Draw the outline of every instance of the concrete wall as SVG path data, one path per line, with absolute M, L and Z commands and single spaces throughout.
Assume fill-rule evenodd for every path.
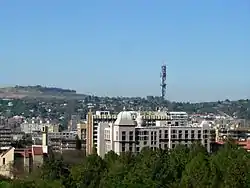
M 12 166 L 14 162 L 14 149 L 13 147 L 4 152 L 0 155 L 0 174 L 7 177 L 13 177 L 12 172 L 12 168 L 13 170 Z

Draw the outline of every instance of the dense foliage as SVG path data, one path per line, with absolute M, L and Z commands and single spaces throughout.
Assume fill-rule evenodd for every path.
M 199 144 L 195 144 L 189 148 L 182 146 L 178 146 L 174 149 L 170 151 L 162 150 L 158 150 L 154 151 L 148 148 L 144 148 L 140 153 L 136 155 L 129 153 L 125 153 L 119 156 L 112 151 L 107 154 L 103 160 L 96 154 L 91 155 L 82 160 L 82 163 L 71 166 L 66 165 L 62 159 L 56 159 L 52 157 L 46 161 L 38 176 L 34 174 L 26 179 L 20 180 L 15 180 L 10 183 L 5 182 L 4 187 L 42 188 L 46 187 L 57 188 L 61 187 L 90 188 L 245 188 L 250 187 L 250 154 L 244 150 L 232 144 L 228 143 L 216 153 L 210 154 Z

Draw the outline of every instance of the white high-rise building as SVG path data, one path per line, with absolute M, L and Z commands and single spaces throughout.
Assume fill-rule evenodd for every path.
M 170 112 L 170 119 L 157 120 L 153 126 L 146 123 L 140 112 L 135 119 L 134 117 L 134 113 L 127 111 L 123 111 L 118 114 L 116 121 L 113 123 L 107 123 L 103 122 L 98 124 L 97 135 L 97 151 L 99 155 L 103 157 L 108 151 L 112 150 L 118 154 L 125 151 L 138 152 L 145 147 L 149 147 L 153 149 L 160 148 L 165 149 L 169 149 L 174 148 L 177 144 L 182 144 L 187 146 L 192 144 L 195 141 L 200 141 L 210 152 L 210 128 L 209 124 L 205 121 L 198 125 L 199 124 L 188 125 L 187 116 L 186 112 L 177 113 L 179 112 Z
M 188 120 L 188 114 L 185 112 L 177 112 L 157 111 L 145 111 L 141 112 L 133 111 L 125 112 L 128 113 L 132 116 L 132 119 L 135 120 L 140 113 L 140 116 L 143 121 L 143 126 L 148 127 L 154 126 L 156 125 L 156 121 L 165 121 L 172 120 L 171 123 L 178 125 L 186 125 Z M 103 123 L 107 124 L 108 123 L 112 123 L 113 124 L 117 119 L 118 115 L 114 114 L 112 114 L 108 111 L 97 111 L 94 113 L 88 114 L 87 117 L 87 124 L 89 135 L 88 134 L 89 140 L 89 148 L 97 147 L 97 141 L 98 143 L 97 136 L 98 132 L 97 134 L 98 125 Z

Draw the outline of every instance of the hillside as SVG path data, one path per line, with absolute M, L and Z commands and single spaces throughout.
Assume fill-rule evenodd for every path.
M 59 98 L 68 97 L 83 97 L 86 95 L 77 94 L 75 90 L 58 88 L 56 87 L 44 87 L 40 85 L 32 86 L 18 86 L 18 85 L 14 87 L 8 87 L 0 88 L 0 98 L 15 98 L 34 97 L 46 97 L 44 98 L 51 97 L 61 97 Z

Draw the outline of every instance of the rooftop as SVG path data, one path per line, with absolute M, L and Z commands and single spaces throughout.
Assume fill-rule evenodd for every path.
M 117 125 L 121 125 L 119 126 L 125 125 L 127 126 L 131 125 L 135 126 L 136 124 L 135 120 L 133 119 L 132 112 L 130 111 L 123 111 L 119 113 L 116 120 L 114 124 Z

